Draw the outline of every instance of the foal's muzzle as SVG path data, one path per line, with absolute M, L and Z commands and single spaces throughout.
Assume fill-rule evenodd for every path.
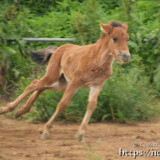
M 123 62 L 128 62 L 130 60 L 130 56 L 131 57 L 129 52 L 123 52 L 119 51 L 118 54 L 118 55 Z

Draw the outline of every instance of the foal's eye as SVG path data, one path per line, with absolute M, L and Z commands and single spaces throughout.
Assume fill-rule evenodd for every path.
M 117 41 L 117 38 L 115 37 L 112 38 L 114 43 L 118 42 Z

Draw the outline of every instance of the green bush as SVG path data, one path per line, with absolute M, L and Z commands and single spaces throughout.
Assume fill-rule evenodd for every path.
M 18 95 L 24 90 L 25 86 L 38 76 L 40 78 L 44 73 L 40 75 L 40 73 L 43 69 L 32 62 L 26 52 L 29 48 L 34 49 L 43 48 L 49 45 L 61 45 L 65 43 L 24 43 L 21 37 L 75 37 L 78 39 L 77 44 L 86 44 L 91 43 L 100 36 L 99 22 L 106 23 L 109 21 L 117 20 L 123 22 L 127 21 L 129 25 L 128 32 L 130 36 L 130 40 L 128 43 L 132 58 L 130 63 L 124 66 L 114 65 L 114 72 L 111 78 L 107 80 L 101 93 L 98 99 L 98 106 L 91 119 L 92 122 L 109 119 L 122 122 L 131 122 L 137 120 L 148 120 L 150 116 L 154 115 L 158 113 L 154 105 L 155 96 L 159 95 L 160 92 L 159 77 L 160 72 L 159 67 L 160 34 L 159 26 L 160 20 L 159 1 L 146 2 L 142 1 L 123 0 L 119 0 L 115 2 L 111 1 L 104 1 L 82 0 L 75 1 L 69 0 L 56 0 L 54 5 L 49 7 L 47 11 L 43 11 L 53 2 L 48 1 L 48 4 L 39 0 L 36 3 L 31 0 L 18 4 L 10 5 L 6 3 L 2 5 L 0 13 L 0 41 L 0 69 L 3 68 L 3 73 L 8 84 L 7 87 L 11 84 L 14 95 Z M 26 115 L 27 119 L 31 121 L 34 119 L 45 121 L 49 119 L 55 110 L 58 103 L 63 93 L 50 91 L 45 91 L 39 98 L 34 105 L 34 110 Z M 73 98 L 69 106 L 58 118 L 58 120 L 76 121 L 80 121 L 84 115 L 86 109 L 88 96 L 88 89 L 80 89 Z M 159 103 L 159 98 L 156 96 L 156 102 Z M 34 5 L 37 5 L 34 11 Z M 7 72 L 4 72 L 6 68 L 7 66 Z M 31 4 L 35 4 L 30 8 Z
M 18 7 L 17 4 L 15 4 L 8 7 L 7 5 L 3 5 L 3 7 L 1 11 L 0 12 L 0 60 L 0 87 L 4 92 L 15 85 L 15 81 L 17 81 L 18 80 L 20 76 L 28 75 L 29 73 L 33 71 L 33 62 L 31 62 L 27 54 L 26 53 L 27 48 L 26 50 L 25 42 L 20 39 L 25 35 L 29 35 L 30 34 L 30 30 L 28 24 L 27 26 L 26 19 L 30 18 L 29 17 L 29 13 L 28 9 L 23 9 L 22 11 L 18 11 Z M 0 92 L 3 93 L 1 90 Z
M 97 1 L 89 0 L 87 0 L 83 2 L 80 9 L 78 9 L 78 12 L 74 12 L 74 19 L 72 28 L 72 32 L 73 32 L 80 43 L 84 45 L 85 44 L 91 43 L 98 37 L 99 37 L 100 32 L 99 25 L 100 21 L 100 17 L 105 13 L 101 11 L 103 10 L 102 9 L 100 5 Z
M 153 79 L 154 83 L 153 84 L 154 88 L 158 90 L 158 94 L 160 97 L 160 66 L 159 64 L 154 73 L 154 81 Z
M 138 120 L 149 120 L 150 117 L 157 114 L 158 110 L 154 106 L 153 102 L 154 98 L 154 91 L 150 86 L 148 78 L 145 76 L 140 76 L 143 75 L 143 70 L 136 67 L 132 67 L 129 71 L 117 64 L 115 64 L 114 68 L 114 72 L 112 76 L 107 80 L 104 86 L 103 90 L 99 96 L 98 101 L 98 106 L 93 115 L 91 119 L 92 122 L 103 121 L 107 119 L 122 122 L 132 122 Z M 34 105 L 34 110 L 26 115 L 29 121 L 35 120 L 34 119 L 42 121 L 47 121 L 51 117 L 55 110 L 57 105 L 61 98 L 63 94 L 62 92 L 48 91 L 44 91 Z M 77 122 L 81 121 L 85 113 L 87 105 L 88 93 L 88 89 L 81 88 L 74 96 L 71 101 L 70 104 L 66 110 L 59 115 L 58 120 L 64 121 L 68 121 Z M 19 84 L 21 86 L 21 90 L 15 91 L 20 94 L 24 89 L 26 85 L 30 83 L 31 79 L 22 78 Z
M 156 115 L 157 111 L 155 107 L 154 109 L 153 99 L 154 101 L 154 90 L 152 90 L 151 86 L 150 86 L 148 77 L 144 76 L 143 75 L 143 69 L 141 70 L 140 68 L 136 67 L 130 68 L 129 72 L 124 68 L 123 68 L 116 66 L 113 74 L 110 79 L 108 79 L 101 94 L 100 93 L 99 102 L 99 106 L 100 110 L 104 109 L 102 117 L 102 119 L 109 118 L 110 118 L 117 121 L 124 122 L 130 122 L 138 120 L 148 120 L 150 116 Z

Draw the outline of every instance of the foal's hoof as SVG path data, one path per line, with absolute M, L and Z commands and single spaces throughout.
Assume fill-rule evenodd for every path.
M 82 142 L 84 139 L 85 138 L 83 134 L 76 134 L 75 137 L 78 141 Z
M 42 140 L 46 140 L 48 138 L 48 134 L 47 133 L 43 133 L 40 138 Z
M 15 116 L 16 119 L 20 117 L 21 116 L 17 111 L 14 116 Z

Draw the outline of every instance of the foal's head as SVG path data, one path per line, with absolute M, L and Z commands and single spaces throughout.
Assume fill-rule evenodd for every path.
M 128 62 L 130 59 L 130 53 L 127 44 L 128 39 L 129 41 L 129 34 L 128 36 L 127 31 L 128 25 L 125 23 L 123 24 L 119 22 L 114 22 L 114 21 L 107 24 L 100 24 L 101 29 L 104 35 L 105 36 L 103 37 L 108 39 L 108 47 L 110 51 L 114 56 L 117 60 L 117 61 L 121 63 Z

